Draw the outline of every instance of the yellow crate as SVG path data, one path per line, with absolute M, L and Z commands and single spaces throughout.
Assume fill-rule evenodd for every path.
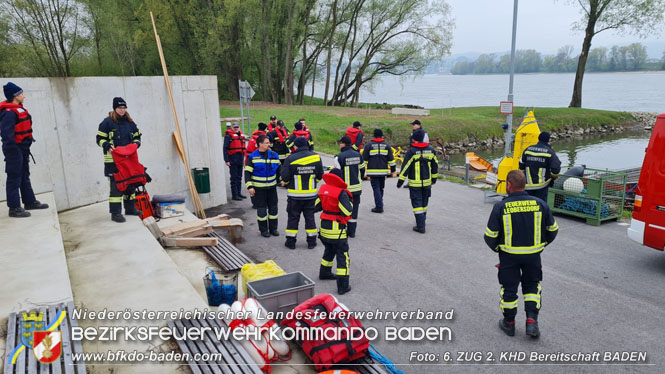
M 242 285 L 245 295 L 247 294 L 247 290 L 246 283 L 252 281 L 264 279 L 286 274 L 284 270 L 279 267 L 273 260 L 269 260 L 265 262 L 260 264 L 246 264 L 242 267 L 241 271 L 242 277 Z

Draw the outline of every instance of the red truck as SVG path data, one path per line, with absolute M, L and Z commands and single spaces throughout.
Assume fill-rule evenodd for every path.
M 661 251 L 665 250 L 665 114 L 660 114 L 657 119 L 645 152 L 645 156 L 640 175 L 637 188 L 631 224 L 628 230 L 628 237 L 639 243 Z

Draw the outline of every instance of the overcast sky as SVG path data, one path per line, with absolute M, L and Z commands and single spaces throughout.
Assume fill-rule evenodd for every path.
M 456 26 L 453 35 L 452 54 L 471 52 L 490 53 L 510 50 L 511 44 L 513 0 L 447 0 L 451 7 Z M 520 0 L 518 8 L 518 19 L 516 49 L 535 49 L 545 54 L 554 54 L 559 47 L 569 44 L 580 50 L 583 39 L 583 31 L 572 31 L 571 24 L 580 19 L 579 6 L 571 4 L 565 0 Z M 625 45 L 636 41 L 644 43 L 665 43 L 665 33 L 663 26 L 657 32 L 642 40 L 634 36 L 621 36 L 611 30 L 604 31 L 594 37 L 592 47 L 619 45 Z M 658 58 L 662 53 L 662 45 L 658 53 Z M 657 51 L 649 51 L 650 56 Z

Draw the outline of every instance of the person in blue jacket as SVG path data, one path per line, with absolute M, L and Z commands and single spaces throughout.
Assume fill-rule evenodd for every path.
M 251 153 L 249 156 L 244 170 L 245 174 L 245 180 L 250 196 L 254 197 L 254 201 L 257 208 L 257 219 L 260 232 L 263 237 L 280 236 L 277 228 L 278 218 L 277 171 L 280 165 L 279 155 L 270 149 L 270 140 L 267 135 L 262 135 L 257 138 L 257 143 L 258 149 Z
M 9 208 L 9 216 L 17 218 L 29 217 L 31 214 L 25 210 L 42 209 L 47 209 L 48 205 L 39 202 L 36 198 L 30 182 L 29 160 L 31 155 L 30 150 L 31 145 L 34 141 L 32 134 L 32 120 L 30 115 L 23 105 L 25 97 L 22 89 L 11 81 L 2 87 L 7 101 L 0 102 L 0 133 L 2 140 L 2 150 L 5 157 L 5 171 L 7 175 L 6 190 L 7 204 Z M 21 207 L 22 200 L 25 208 Z

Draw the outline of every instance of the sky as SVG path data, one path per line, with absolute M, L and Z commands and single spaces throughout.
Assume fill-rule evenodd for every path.
M 453 32 L 453 46 L 450 54 L 462 54 L 470 52 L 487 53 L 509 51 L 511 46 L 513 0 L 446 0 L 452 10 L 452 16 L 455 20 L 455 28 Z M 516 45 L 516 49 L 535 49 L 544 54 L 553 54 L 563 45 L 573 45 L 576 50 L 581 49 L 584 32 L 571 29 L 571 24 L 580 19 L 579 5 L 563 0 L 521 0 L 518 4 L 518 19 Z M 628 35 L 622 36 L 611 30 L 604 31 L 596 35 L 592 42 L 592 48 L 601 46 L 626 45 L 636 41 L 647 45 L 650 57 L 661 56 L 665 45 L 665 27 L 662 27 L 653 34 L 644 39 Z M 649 44 L 655 44 L 653 51 L 649 49 Z

